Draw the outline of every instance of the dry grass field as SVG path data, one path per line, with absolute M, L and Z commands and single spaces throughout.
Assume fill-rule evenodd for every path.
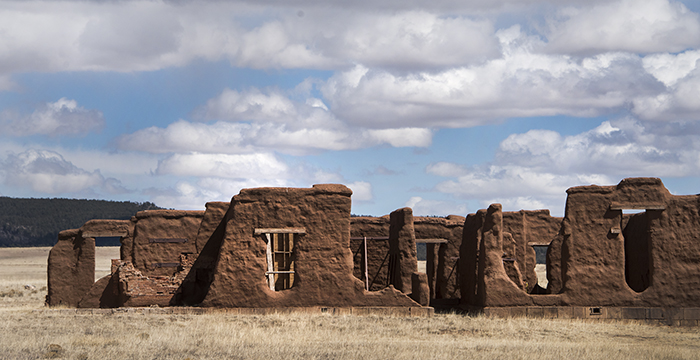
M 557 359 L 572 358 L 595 359 L 700 359 L 700 329 L 648 325 L 630 322 L 585 322 L 581 320 L 502 319 L 454 314 L 438 314 L 431 318 L 412 318 L 371 316 L 293 315 L 242 315 L 220 314 L 190 315 L 117 313 L 105 315 L 70 314 L 43 308 L 47 248 L 29 249 L 0 249 L 0 359 L 33 359 L 52 358 L 75 359 L 380 359 L 398 358 L 419 359 Z M 109 258 L 118 256 L 118 249 L 100 249 L 98 268 L 109 264 Z M 37 290 L 24 289 L 25 284 L 37 285 Z

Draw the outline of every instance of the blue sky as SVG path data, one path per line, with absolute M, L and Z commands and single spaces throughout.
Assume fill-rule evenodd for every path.
M 609 185 L 629 176 L 659 176 L 673 194 L 700 193 L 700 24 L 700 1 L 638 0 L 603 1 L 473 0 L 356 2 L 296 0 L 290 1 L 189 2 L 185 1 L 0 1 L 0 195 L 15 197 L 57 197 L 149 201 L 168 208 L 202 209 L 207 201 L 227 201 L 242 188 L 265 186 L 307 187 L 317 183 L 343 183 L 353 189 L 353 213 L 379 216 L 410 205 L 418 215 L 465 215 L 498 201 L 507 210 L 549 208 L 554 215 L 563 215 L 567 187 L 590 184 Z

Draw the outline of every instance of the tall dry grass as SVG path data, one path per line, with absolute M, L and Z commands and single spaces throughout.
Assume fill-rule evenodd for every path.
M 523 359 L 527 358 L 550 359 L 576 358 L 591 359 L 700 359 L 700 331 L 696 328 L 678 328 L 626 322 L 593 323 L 580 320 L 502 319 L 454 314 L 438 314 L 431 318 L 403 318 L 399 317 L 310 315 L 296 314 L 262 316 L 221 314 L 188 315 L 117 313 L 104 315 L 69 314 L 42 308 L 44 290 L 32 291 L 12 285 L 22 296 L 0 298 L 0 359 L 29 359 L 52 358 L 77 359 L 382 359 L 392 358 L 413 359 Z M 0 284 L 6 284 L 5 279 L 0 278 Z

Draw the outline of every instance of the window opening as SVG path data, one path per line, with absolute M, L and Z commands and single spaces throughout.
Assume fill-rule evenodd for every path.
M 538 284 L 542 289 L 546 289 L 548 285 L 546 261 L 547 252 L 549 245 L 532 245 L 535 252 L 536 261 L 535 268 L 536 276 L 537 274 Z
M 274 284 L 275 290 L 282 290 L 291 288 L 294 281 L 294 263 L 292 258 L 292 254 L 294 243 L 294 234 L 272 234 L 272 254 L 274 267 L 273 268 Z
M 305 234 L 305 228 L 282 228 L 280 229 L 255 229 L 255 234 L 261 234 L 265 235 L 266 245 L 267 271 L 265 272 L 268 282 L 269 288 L 274 291 L 286 290 L 292 287 L 295 279 L 294 258 L 295 234 Z

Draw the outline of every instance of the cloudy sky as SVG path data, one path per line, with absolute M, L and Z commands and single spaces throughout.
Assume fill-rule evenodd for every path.
M 419 215 L 466 214 L 500 201 L 506 210 L 549 208 L 554 215 L 563 215 L 567 187 L 589 184 L 609 185 L 629 176 L 659 176 L 674 194 L 700 193 L 700 0 L 646 0 L 592 1 L 500 0 L 366 1 L 307 0 L 218 2 L 156 1 L 0 1 L 0 195 L 15 197 L 58 197 L 150 201 L 168 208 L 202 209 L 206 201 L 227 201 L 242 188 L 265 186 L 307 187 L 317 183 L 343 183 L 353 189 L 353 213 L 382 215 L 408 205 Z

